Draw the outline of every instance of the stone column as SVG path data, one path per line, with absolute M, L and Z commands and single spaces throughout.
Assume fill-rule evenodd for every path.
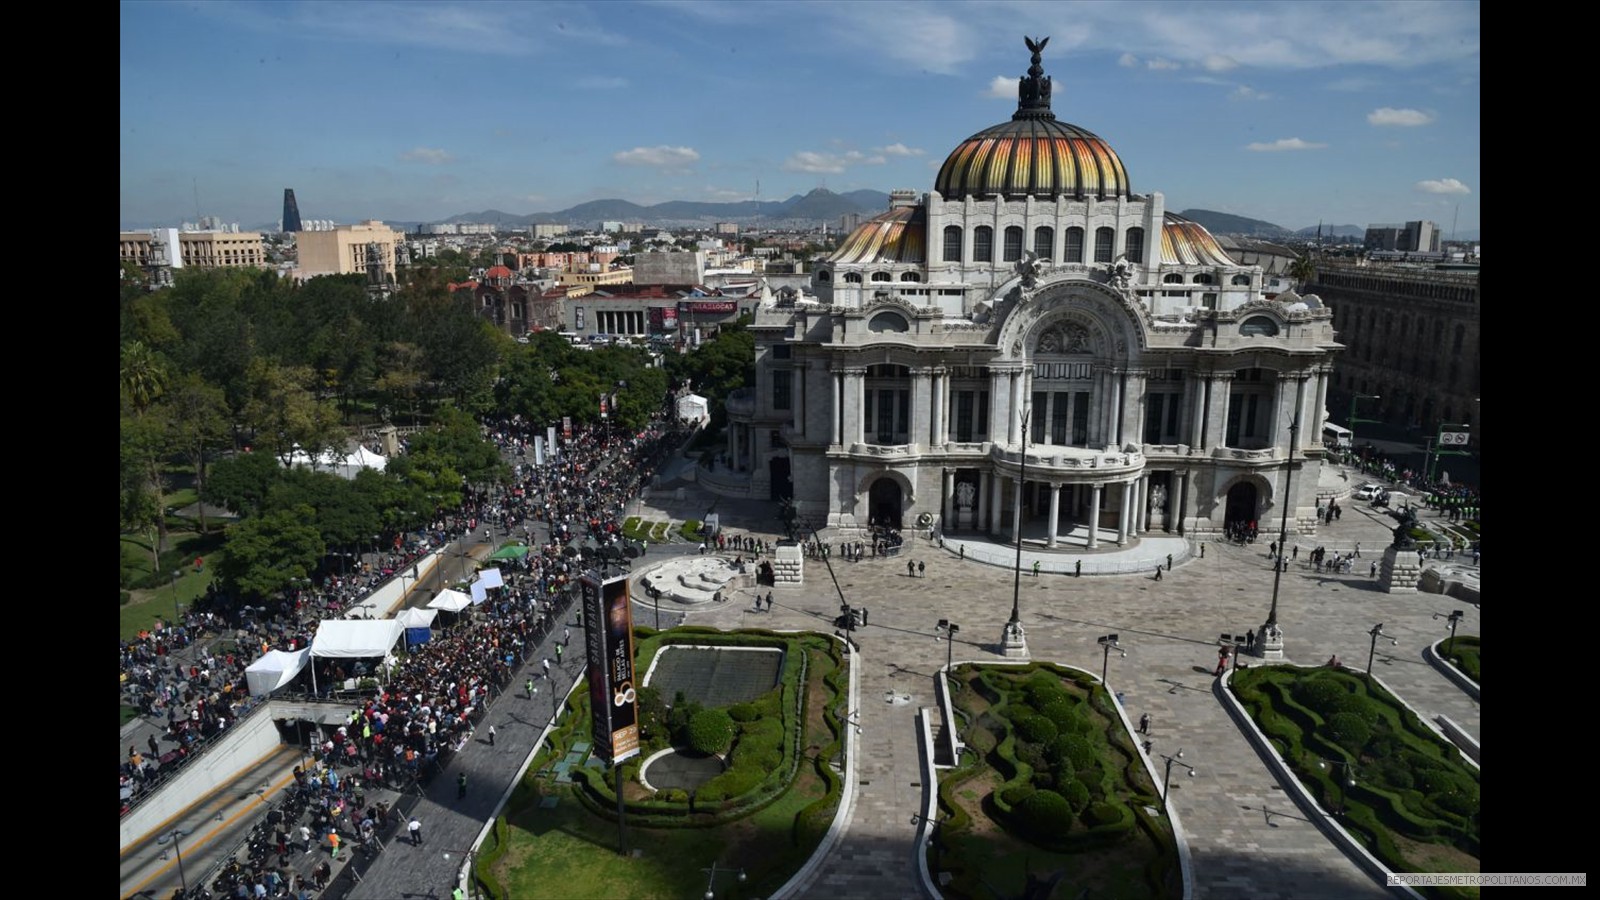
M 1134 528 L 1135 534 L 1141 534 L 1149 531 L 1149 491 L 1150 473 L 1147 471 L 1141 475 L 1137 482 L 1137 494 L 1136 517 Z
M 1302 440 L 1308 445 L 1313 442 L 1321 444 L 1321 429 L 1309 432 L 1305 431 L 1305 424 L 1314 417 L 1307 408 L 1309 377 L 1308 373 L 1302 372 L 1295 375 L 1296 383 L 1294 413 L 1292 422 L 1297 423 L 1301 429 Z
M 1060 484 L 1053 483 L 1049 485 L 1050 497 L 1047 546 L 1051 548 L 1057 547 L 1057 536 L 1059 520 L 1059 506 Z
M 1114 448 L 1120 450 L 1122 443 L 1122 426 L 1123 412 L 1122 407 L 1123 385 L 1126 375 L 1121 368 L 1113 370 L 1109 379 L 1110 387 L 1110 394 L 1107 412 L 1107 424 L 1108 444 Z
M 1014 493 L 1012 541 L 1020 540 L 1020 530 L 1022 518 L 1021 504 L 1023 495 L 1023 483 L 1020 476 L 1012 480 Z
M 846 367 L 845 372 L 845 441 L 847 445 L 863 443 L 863 415 L 864 367 Z
M 989 471 L 981 471 L 979 476 L 978 497 L 975 526 L 981 531 L 985 529 L 988 519 L 988 510 L 990 503 L 990 495 L 992 491 L 992 479 Z
M 1223 446 L 1226 433 L 1226 423 L 1229 392 L 1231 388 L 1232 373 L 1213 373 L 1208 382 L 1209 394 L 1207 408 L 1206 437 L 1205 443 L 1208 448 Z
M 1021 426 L 1021 414 L 1022 400 L 1020 395 L 1022 387 L 1021 372 L 1014 370 L 1008 373 L 1008 445 L 1017 446 L 1022 443 Z
M 801 362 L 794 362 L 791 367 L 791 388 L 790 392 L 791 418 L 791 428 L 796 438 L 804 439 L 804 416 L 803 393 L 804 369 L 805 364 Z
M 1190 449 L 1204 449 L 1205 445 L 1204 425 L 1207 396 L 1206 388 L 1208 381 L 1199 377 L 1197 373 L 1188 379 L 1186 394 L 1186 410 Z
M 1117 544 L 1122 547 L 1126 545 L 1129 532 L 1129 524 L 1132 517 L 1133 497 L 1133 481 L 1121 482 L 1121 508 L 1119 512 Z
M 831 444 L 839 446 L 842 442 L 842 422 L 844 411 L 844 377 L 842 369 L 831 369 L 830 374 L 832 379 L 831 430 Z
M 994 536 L 1000 536 L 1000 520 L 1003 506 L 1005 481 L 998 473 L 993 473 L 990 478 L 994 496 L 990 508 L 990 522 L 989 526 L 990 534 Z
M 929 442 L 930 448 L 939 448 L 944 446 L 947 428 L 945 424 L 944 397 L 948 383 L 948 375 L 943 367 L 935 367 L 932 371 L 932 390 L 931 423 Z
M 1102 485 L 1094 483 L 1091 487 L 1091 499 L 1088 517 L 1088 540 L 1087 545 L 1090 550 L 1098 547 L 1098 523 L 1100 514 L 1102 491 Z
M 1144 404 L 1146 376 L 1143 370 L 1131 370 L 1124 376 L 1124 381 L 1122 426 L 1119 444 L 1130 442 L 1143 445 L 1143 408 Z
M 1005 430 L 1003 423 L 1008 421 L 1009 411 L 1006 404 L 1009 399 L 1009 375 L 1003 370 L 991 369 L 990 382 L 989 422 L 987 423 L 989 440 L 997 444 L 1002 443 Z
M 940 524 L 941 533 L 955 522 L 955 502 L 953 486 L 954 470 L 948 467 L 943 470 L 942 489 L 942 516 Z
M 1187 530 L 1183 520 L 1188 508 L 1187 497 L 1191 478 L 1187 472 L 1174 472 L 1174 490 L 1168 494 L 1167 530 L 1185 534 Z
M 1309 417 L 1310 432 L 1320 437 L 1324 423 L 1324 415 L 1326 411 L 1327 393 L 1330 379 L 1331 367 L 1324 366 L 1317 371 L 1317 383 L 1315 405 Z
M 809 364 L 805 361 L 801 361 L 796 364 L 798 371 L 795 376 L 795 382 L 798 386 L 799 399 L 794 418 L 797 424 L 798 435 L 802 439 L 808 439 L 807 430 L 808 420 L 807 397 L 808 393 L 806 383 L 810 368 Z
M 924 443 L 930 420 L 932 387 L 931 380 L 931 368 L 925 366 L 912 369 L 911 408 L 908 421 L 907 441 L 914 447 Z

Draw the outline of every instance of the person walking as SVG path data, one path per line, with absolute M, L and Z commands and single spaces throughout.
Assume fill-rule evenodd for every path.
M 1375 579 L 1378 574 L 1378 564 L 1375 559 L 1370 565 L 1369 576 Z
M 1032 564 L 1032 574 L 1035 578 L 1039 577 L 1041 563 L 1036 559 Z
M 1158 582 L 1162 580 L 1163 576 L 1163 571 L 1162 567 L 1158 565 L 1155 570 L 1154 580 Z
M 564 652 L 564 644 L 557 644 L 555 647 L 555 651 L 558 665 L 561 663 Z
M 907 562 L 908 577 L 915 577 L 915 563 L 909 559 Z
M 548 678 L 551 666 L 550 660 L 545 657 L 542 661 L 543 672 L 546 678 Z
M 331 859 L 337 860 L 341 841 L 340 837 L 337 830 L 330 830 L 328 837 L 330 848 Z
M 1352 554 L 1354 558 L 1360 558 L 1360 545 L 1358 541 L 1354 546 L 1353 554 Z
M 422 831 L 422 826 L 420 822 L 417 818 L 413 817 L 408 824 L 408 830 L 411 837 L 412 846 L 421 846 L 423 842 Z
M 304 854 L 309 855 L 312 851 L 312 832 L 309 826 L 302 824 L 299 829 L 303 846 L 305 847 Z
M 563 633 L 562 644 L 565 645 L 570 643 L 570 628 L 564 626 Z
M 458 799 L 465 799 L 467 792 L 467 775 L 464 771 L 458 774 Z
M 925 562 L 919 561 L 917 565 L 918 576 L 923 578 L 925 571 Z
M 496 730 L 494 725 L 490 724 L 488 728 L 487 735 L 488 743 L 490 747 L 495 747 Z
M 534 682 L 532 677 L 530 677 L 526 680 L 525 687 L 525 691 L 528 698 L 532 699 L 534 692 Z
M 1151 720 L 1150 714 L 1146 712 L 1147 713 L 1142 714 L 1139 721 L 1138 730 L 1140 734 L 1148 734 Z
M 767 613 L 768 612 L 769 614 L 773 606 L 773 595 L 771 591 L 769 591 L 766 596 L 765 600 Z

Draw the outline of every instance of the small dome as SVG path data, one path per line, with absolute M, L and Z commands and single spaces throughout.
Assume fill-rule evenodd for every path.
M 829 258 L 828 262 L 845 264 L 898 263 L 921 264 L 925 262 L 924 240 L 926 228 L 925 207 L 918 205 L 894 208 L 858 226 Z
M 1166 214 L 1162 230 L 1161 261 L 1163 265 L 1208 266 L 1238 266 L 1221 247 L 1213 235 L 1198 223 L 1170 212 Z
M 1010 121 L 988 128 L 966 139 L 948 155 L 937 176 L 935 188 L 945 199 L 1032 196 L 1053 199 L 1060 196 L 1104 199 L 1131 195 L 1129 177 L 1119 157 L 1105 141 L 1083 128 L 1057 121 L 1050 107 L 1052 86 L 1051 79 L 1043 75 L 1040 53 L 1049 38 L 1027 42 L 1034 55 L 1027 75 L 1019 80 L 1019 106 Z

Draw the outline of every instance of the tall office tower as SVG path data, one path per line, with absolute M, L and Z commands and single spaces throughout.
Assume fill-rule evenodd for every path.
M 282 231 L 287 232 L 298 232 L 302 230 L 302 223 L 293 188 L 286 188 L 284 194 L 282 220 Z

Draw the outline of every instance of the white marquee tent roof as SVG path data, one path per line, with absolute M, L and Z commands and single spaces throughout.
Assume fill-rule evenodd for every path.
M 439 592 L 437 596 L 427 604 L 427 608 L 454 612 L 458 612 L 473 604 L 471 598 L 467 595 L 451 589 L 446 589 Z
M 417 609 L 413 608 L 404 610 L 395 617 L 395 621 L 399 622 L 404 628 L 425 627 L 430 627 L 438 614 L 437 609 Z
M 345 620 L 329 619 L 320 622 L 310 649 L 313 656 L 321 658 L 342 658 L 383 657 L 403 637 L 404 626 L 396 620 Z
M 292 680 L 308 663 L 312 652 L 310 648 L 293 652 L 272 650 L 246 668 L 246 674 L 250 695 L 257 697 L 266 695 Z

